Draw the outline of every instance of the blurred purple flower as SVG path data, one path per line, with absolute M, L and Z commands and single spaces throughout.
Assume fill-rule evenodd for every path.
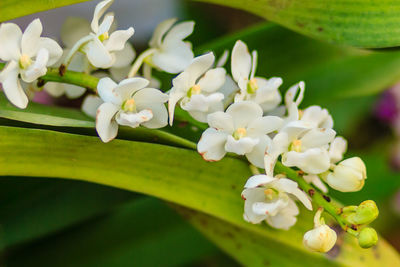
M 400 82 L 394 86 L 385 92 L 384 92 L 375 109 L 375 113 L 378 118 L 390 124 L 394 128 L 396 135 L 400 137 Z

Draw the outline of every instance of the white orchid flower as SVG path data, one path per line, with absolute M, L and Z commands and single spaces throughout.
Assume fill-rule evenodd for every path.
M 66 64 L 68 64 L 74 54 L 80 49 L 84 51 L 90 63 L 97 68 L 108 68 L 114 65 L 116 58 L 115 52 L 123 50 L 127 41 L 134 33 L 134 29 L 131 27 L 126 30 L 117 30 L 110 34 L 109 34 L 114 18 L 113 14 L 106 14 L 100 25 L 99 22 L 100 19 L 113 2 L 113 0 L 106 0 L 101 2 L 96 6 L 93 18 L 91 24 L 91 28 L 92 32 L 85 36 L 75 43 L 66 59 Z
M 97 110 L 96 123 L 96 129 L 102 141 L 107 142 L 115 138 L 118 132 L 118 125 L 125 125 L 134 128 L 141 125 L 148 128 L 161 128 L 167 125 L 168 121 L 168 113 L 164 104 L 168 100 L 168 96 L 157 89 L 145 87 L 150 83 L 145 79 L 136 77 L 123 80 L 118 84 L 107 77 L 100 79 L 97 87 L 98 93 L 104 103 L 99 106 Z
M 312 205 L 307 195 L 299 189 L 297 183 L 287 178 L 277 178 L 266 175 L 255 175 L 249 178 L 242 193 L 242 197 L 245 201 L 244 214 L 244 219 L 249 222 L 256 224 L 265 220 L 268 224 L 275 228 L 288 230 L 292 226 L 295 224 L 297 215 L 299 214 L 299 210 L 291 196 L 296 197 L 307 209 L 312 210 Z
M 253 51 L 250 55 L 246 44 L 239 40 L 238 39 L 232 51 L 231 66 L 232 74 L 233 78 L 238 84 L 240 91 L 235 97 L 235 102 L 245 100 L 253 101 L 259 104 L 265 112 L 271 111 L 277 107 L 281 101 L 281 96 L 278 88 L 282 83 L 282 79 L 278 77 L 273 77 L 267 80 L 267 79 L 259 77 L 255 77 L 255 75 L 257 64 L 257 52 Z
M 29 24 L 24 33 L 21 30 L 15 23 L 4 23 L 0 25 L 0 59 L 7 62 L 6 66 L 0 74 L 0 80 L 5 94 L 11 103 L 20 108 L 26 108 L 28 103 L 28 99 L 20 83 L 18 76 L 20 75 L 22 80 L 29 83 L 34 81 L 41 76 L 45 75 L 47 71 L 47 67 L 52 65 L 62 56 L 62 48 L 52 39 L 40 36 L 42 32 L 42 25 L 39 19 L 36 19 Z
M 214 112 L 223 110 L 223 104 L 224 94 L 217 91 L 224 85 L 225 81 L 226 71 L 222 68 L 217 68 L 209 69 L 213 65 L 215 58 L 212 52 L 196 57 L 186 70 L 173 79 L 173 86 L 169 93 L 170 97 L 169 102 L 169 107 L 170 125 L 172 125 L 175 106 L 178 101 L 180 101 L 180 106 L 185 110 L 189 112 L 189 114 L 197 120 L 203 122 L 207 122 L 207 115 Z
M 325 179 L 329 186 L 336 190 L 343 192 L 355 192 L 360 190 L 364 187 L 365 180 L 367 177 L 366 171 L 366 167 L 364 163 L 361 158 L 357 157 L 353 157 L 342 161 L 332 168 L 334 170 L 324 175 Z
M 182 22 L 175 25 L 177 18 L 172 18 L 162 22 L 157 26 L 149 43 L 149 45 L 152 50 L 151 54 L 146 58 L 146 62 L 152 66 L 169 73 L 179 73 L 188 67 L 193 60 L 194 56 L 191 46 L 183 40 L 193 32 L 194 22 L 190 21 Z
M 204 159 L 208 161 L 217 161 L 223 158 L 227 152 L 232 152 L 241 155 L 245 155 L 250 162 L 254 165 L 261 168 L 263 167 L 263 157 L 266 147 L 271 141 L 267 134 L 278 130 L 282 124 L 282 119 L 275 116 L 263 116 L 263 111 L 259 105 L 250 101 L 243 101 L 232 104 L 225 112 L 216 112 L 208 115 L 208 123 L 210 127 L 204 132 L 198 144 L 197 149 Z

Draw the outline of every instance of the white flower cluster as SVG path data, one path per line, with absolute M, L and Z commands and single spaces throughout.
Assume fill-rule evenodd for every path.
M 7 98 L 17 107 L 26 108 L 28 100 L 19 80 L 29 83 L 45 75 L 48 65 L 100 76 L 96 95 L 88 95 L 85 99 L 82 108 L 84 112 L 96 118 L 96 129 L 103 142 L 109 142 L 117 136 L 119 125 L 133 127 L 161 128 L 173 124 L 174 112 L 177 105 L 198 121 L 209 124 L 209 128 L 204 131 L 197 147 L 198 151 L 206 161 L 219 161 L 228 153 L 244 155 L 252 165 L 265 170 L 265 174 L 256 174 L 248 179 L 241 194 L 244 201 L 244 220 L 253 223 L 267 222 L 270 226 L 281 229 L 288 229 L 296 223 L 296 217 L 300 212 L 294 200 L 299 200 L 307 209 L 312 210 L 312 205 L 308 195 L 298 187 L 296 182 L 274 171 L 277 162 L 300 171 L 306 181 L 313 184 L 323 192 L 327 192 L 328 186 L 343 192 L 358 191 L 363 187 L 367 169 L 360 158 L 342 159 L 348 145 L 344 138 L 335 136 L 332 118 L 328 111 L 318 106 L 298 109 L 304 97 L 305 85 L 302 81 L 287 90 L 283 103 L 279 88 L 283 82 L 279 77 L 266 78 L 255 76 L 257 65 L 257 51 L 250 53 L 245 42 L 237 41 L 231 53 L 231 75 L 223 68 L 229 53 L 224 54 L 217 62 L 212 52 L 195 57 L 190 43 L 184 40 L 193 32 L 194 23 L 189 21 L 176 24 L 176 19 L 165 20 L 157 27 L 149 43 L 149 48 L 135 59 L 135 50 L 127 41 L 134 33 L 134 29 L 115 30 L 114 15 L 106 12 L 114 0 L 105 0 L 96 5 L 92 23 L 75 17 L 66 21 L 61 36 L 65 47 L 64 52 L 56 42 L 48 38 L 41 37 L 42 26 L 39 20 L 33 21 L 23 34 L 17 25 L 10 23 L 0 25 L 0 59 L 8 63 L 0 75 L 0 81 Z M 316 228 L 305 235 L 305 244 L 315 250 L 324 251 L 332 247 L 336 239 L 329 227 L 320 222 L 320 211 L 316 216 Z M 87 89 L 78 86 L 49 82 L 44 87 L 52 96 L 60 96 L 65 93 L 70 98 L 81 97 Z M 177 75 L 172 81 L 172 87 L 166 94 L 159 89 L 159 81 L 152 76 L 152 68 Z M 104 69 L 108 69 L 113 79 L 108 77 Z M 328 237 L 323 240 L 313 240 L 324 235 Z M 143 70 L 142 75 L 138 75 L 139 68 Z

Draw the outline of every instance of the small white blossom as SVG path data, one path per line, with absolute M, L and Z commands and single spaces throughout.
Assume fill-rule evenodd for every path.
M 225 112 L 220 111 L 208 115 L 208 123 L 210 127 L 202 135 L 197 147 L 198 151 L 206 161 L 216 161 L 222 159 L 228 151 L 241 155 L 245 155 L 250 162 L 256 166 L 261 168 L 264 166 L 263 157 L 266 147 L 271 141 L 267 134 L 276 131 L 281 127 L 282 119 L 275 116 L 263 116 L 263 111 L 259 105 L 250 101 L 243 101 L 232 104 Z
M 96 129 L 102 141 L 107 142 L 115 138 L 118 131 L 118 125 L 125 125 L 134 128 L 140 125 L 149 128 L 161 128 L 167 125 L 168 121 L 168 114 L 164 103 L 168 100 L 168 96 L 157 89 L 145 87 L 150 83 L 145 79 L 141 78 L 132 78 L 126 79 L 117 84 L 108 77 L 100 80 L 97 88 L 99 95 L 104 102 L 97 110 L 96 123 Z M 93 100 L 89 105 L 95 105 L 97 101 Z
M 40 36 L 42 32 L 42 25 L 39 19 L 35 19 L 28 26 L 23 34 L 20 28 L 15 23 L 4 23 L 0 25 L 0 59 L 8 63 L 0 74 L 0 80 L 5 94 L 11 103 L 20 108 L 26 108 L 28 103 L 28 99 L 20 83 L 18 76 L 20 75 L 23 81 L 29 83 L 34 81 L 41 76 L 45 75 L 47 71 L 47 67 L 52 65 L 62 56 L 62 48 L 52 39 Z
M 172 125 L 175 106 L 179 100 L 181 108 L 189 112 L 189 114 L 197 120 L 203 122 L 207 122 L 207 115 L 214 112 L 223 110 L 223 104 L 224 94 L 217 91 L 224 85 L 225 81 L 226 71 L 222 67 L 210 69 L 214 62 L 215 58 L 212 52 L 198 57 L 196 57 L 186 70 L 173 79 L 173 86 L 169 93 L 170 97 L 169 102 L 169 107 L 170 125 Z
M 303 238 L 303 242 L 304 246 L 313 251 L 317 252 L 321 252 L 325 253 L 332 249 L 336 242 L 337 238 L 336 232 L 324 223 L 323 219 L 320 218 L 322 211 L 321 207 L 317 212 L 314 218 L 314 229 L 310 230 L 311 231 L 306 232 Z
M 235 102 L 245 100 L 253 101 L 259 104 L 265 112 L 271 111 L 277 107 L 281 101 L 281 96 L 278 88 L 282 83 L 282 79 L 278 77 L 273 77 L 267 80 L 267 79 L 259 77 L 255 77 L 255 73 L 257 64 L 257 54 L 254 50 L 251 55 L 248 50 L 246 44 L 239 40 L 236 43 L 232 51 L 231 66 L 232 74 L 233 78 L 238 84 L 240 91 L 235 97 Z
M 111 27 L 114 20 L 114 16 L 110 14 L 106 14 L 100 25 L 99 24 L 100 19 L 113 2 L 113 0 L 107 0 L 101 2 L 96 6 L 91 24 L 91 30 L 93 31 L 76 42 L 70 53 L 67 57 L 68 62 L 77 50 L 81 49 L 85 52 L 90 63 L 97 68 L 108 68 L 114 65 L 116 60 L 115 52 L 123 50 L 127 41 L 134 33 L 134 29 L 131 27 L 126 30 L 117 30 L 110 34 L 109 33 Z
M 178 73 L 187 68 L 193 59 L 194 55 L 191 48 L 191 45 L 184 41 L 182 41 L 193 32 L 194 22 L 190 21 L 182 22 L 174 25 L 177 20 L 175 17 L 162 22 L 157 26 L 149 43 L 150 48 L 155 50 L 146 60 L 147 63 L 164 71 L 170 73 Z
M 363 161 L 358 157 L 353 157 L 342 161 L 337 165 L 333 168 L 333 172 L 329 172 L 326 177 L 326 181 L 332 188 L 342 192 L 353 192 L 361 190 L 364 185 L 365 181 L 367 177 L 366 172 L 366 167 Z
M 312 206 L 310 201 L 305 193 L 299 189 L 297 183 L 287 178 L 276 178 L 265 175 L 256 175 L 249 178 L 242 193 L 242 197 L 245 201 L 244 214 L 244 219 L 249 222 L 254 223 L 259 223 L 265 220 L 270 225 L 275 228 L 282 229 L 288 229 L 295 224 L 297 215 L 299 214 L 299 210 L 291 196 L 295 197 L 302 202 L 307 209 L 312 210 Z

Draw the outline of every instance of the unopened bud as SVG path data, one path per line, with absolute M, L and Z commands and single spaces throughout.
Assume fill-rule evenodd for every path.
M 331 173 L 328 174 L 326 180 L 330 187 L 339 191 L 344 192 L 353 192 L 361 190 L 364 185 L 364 181 L 366 178 L 366 168 L 364 162 L 358 157 L 354 157 L 345 160 L 336 165 Z
M 378 238 L 377 232 L 372 228 L 368 227 L 366 227 L 361 230 L 358 237 L 358 242 L 360 247 L 365 248 L 369 248 L 377 244 Z
M 303 244 L 308 248 L 311 250 L 318 252 L 328 252 L 335 245 L 337 237 L 336 232 L 330 228 L 330 227 L 325 224 L 324 224 L 305 233 L 304 237 L 303 238 Z
M 375 220 L 379 214 L 379 212 L 378 207 L 377 207 L 375 202 L 371 200 L 367 200 L 367 201 L 362 202 L 356 209 L 354 213 L 352 213 L 347 217 L 348 221 L 354 224 L 363 225 L 368 224 Z

